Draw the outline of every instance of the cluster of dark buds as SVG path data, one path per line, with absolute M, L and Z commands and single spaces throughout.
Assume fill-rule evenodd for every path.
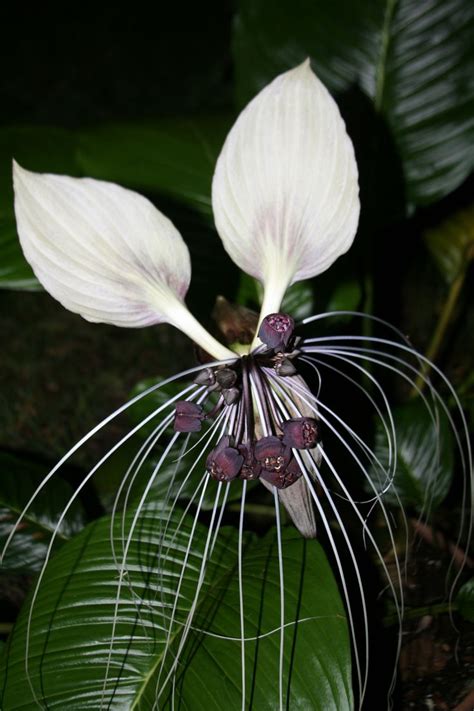
M 260 438 L 255 442 L 235 443 L 230 435 L 224 436 L 207 457 L 206 467 L 211 476 L 218 481 L 230 481 L 236 478 L 251 480 L 260 478 L 280 489 L 286 488 L 297 481 L 302 475 L 300 467 L 293 454 L 292 449 L 308 449 L 316 447 L 320 440 L 320 432 L 318 423 L 315 419 L 307 417 L 301 417 L 288 420 L 280 424 L 284 436 L 271 435 Z
M 230 405 L 237 401 L 240 396 L 240 389 L 238 386 L 238 374 L 234 368 L 225 366 L 220 366 L 216 368 L 206 368 L 197 375 L 194 382 L 199 385 L 205 385 L 209 392 L 216 391 L 221 394 L 225 404 Z
M 320 443 L 320 429 L 318 421 L 312 417 L 304 416 L 282 419 L 271 408 L 264 373 L 264 368 L 272 368 L 280 375 L 294 375 L 297 370 L 291 361 L 298 355 L 293 334 L 294 322 L 290 315 L 274 313 L 263 319 L 259 332 L 259 337 L 263 344 L 255 353 L 241 359 L 239 371 L 236 365 L 204 368 L 195 379 L 195 383 L 206 387 L 208 393 L 215 391 L 221 396 L 211 411 L 206 414 L 202 406 L 191 401 L 181 401 L 176 404 L 174 423 L 174 431 L 190 433 L 200 431 L 203 420 L 213 419 L 225 406 L 236 405 L 237 411 L 236 424 L 231 434 L 223 436 L 216 447 L 209 453 L 206 463 L 207 470 L 215 480 L 228 482 L 237 478 L 248 480 L 261 479 L 279 489 L 285 489 L 297 481 L 303 474 L 292 450 L 312 449 Z M 265 429 L 273 434 L 261 437 L 254 426 L 255 404 L 249 384 L 251 378 L 257 383 L 256 392 L 266 413 Z

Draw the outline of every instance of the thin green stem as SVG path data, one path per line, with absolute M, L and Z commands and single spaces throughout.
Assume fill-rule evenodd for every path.
M 431 605 L 405 610 L 403 617 L 404 620 L 411 619 L 417 619 L 427 615 L 436 616 L 442 614 L 448 614 L 456 611 L 459 607 L 454 603 L 444 602 Z M 389 627 L 391 625 L 399 623 L 399 617 L 396 615 L 387 615 L 383 621 L 385 626 Z
M 449 290 L 447 298 L 440 313 L 437 323 L 430 342 L 425 354 L 428 361 L 435 362 L 444 339 L 454 311 L 458 301 L 460 293 L 466 277 L 466 270 L 464 269 L 452 283 Z M 428 363 L 424 362 L 411 393 L 412 397 L 416 396 L 424 387 L 426 383 L 425 379 L 430 367 Z

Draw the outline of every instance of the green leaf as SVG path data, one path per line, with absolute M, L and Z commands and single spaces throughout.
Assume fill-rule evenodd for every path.
M 231 122 L 228 116 L 167 119 L 145 124 L 122 124 L 102 126 L 85 132 L 80 137 L 78 160 L 85 174 L 127 185 L 132 188 L 156 194 L 164 194 L 196 209 L 208 218 L 212 216 L 211 201 L 211 182 L 217 157 Z
M 263 288 L 259 281 L 242 271 L 240 275 L 238 289 L 235 300 L 237 304 L 250 308 L 259 309 L 263 301 Z
M 314 313 L 314 300 L 313 291 L 310 280 L 297 282 L 288 288 L 281 306 L 281 311 L 291 314 L 296 321 L 300 320 Z M 241 273 L 239 282 L 239 286 L 236 298 L 237 303 L 250 308 L 255 307 L 259 308 L 263 301 L 263 289 L 259 281 L 245 273 Z
M 356 280 L 350 279 L 339 284 L 332 293 L 326 308 L 327 312 L 336 311 L 356 311 L 360 305 L 362 297 L 362 292 L 360 284 Z
M 474 258 L 474 207 L 470 207 L 453 215 L 435 228 L 425 232 L 424 236 L 425 242 L 442 276 L 449 285 L 458 277 L 465 273 L 470 261 Z
M 24 258 L 15 231 L 11 174 L 12 155 L 25 167 L 33 170 L 72 175 L 88 175 L 97 179 L 114 181 L 149 194 L 163 211 L 174 220 L 182 232 L 189 247 L 194 266 L 192 285 L 188 297 L 198 311 L 210 312 L 215 296 L 206 288 L 211 281 L 217 292 L 228 293 L 235 279 L 234 268 L 213 228 L 211 201 L 211 183 L 216 159 L 231 122 L 230 117 L 218 115 L 185 119 L 168 119 L 146 124 L 132 123 L 101 126 L 80 132 L 41 128 L 5 129 L 0 133 L 0 288 L 41 288 Z
M 189 559 L 184 559 L 193 520 L 186 515 L 178 528 L 179 511 L 170 518 L 165 534 L 160 535 L 166 513 L 153 507 L 145 507 L 132 539 L 127 562 L 128 573 L 121 591 L 117 616 L 113 613 L 118 581 L 109 541 L 110 521 L 106 518 L 94 523 L 61 549 L 46 571 L 33 613 L 30 633 L 29 676 L 37 695 L 49 709 L 97 709 L 101 707 L 150 711 L 156 699 L 156 686 L 161 662 L 166 673 L 179 646 L 183 625 L 194 600 L 208 534 L 205 526 L 197 523 Z M 283 531 L 283 562 L 285 593 L 285 613 L 283 693 L 292 708 L 309 708 L 321 711 L 349 710 L 353 707 L 350 679 L 350 647 L 345 616 L 334 579 L 318 541 L 305 541 L 292 529 Z M 240 625 L 238 586 L 238 533 L 233 529 L 221 529 L 213 549 L 187 641 L 182 652 L 176 680 L 176 696 L 180 708 L 209 709 L 241 708 Z M 280 593 L 277 545 L 274 530 L 264 540 L 246 536 L 243 545 L 243 587 L 245 636 L 260 638 L 245 643 L 247 704 L 264 711 L 278 707 L 279 631 L 273 632 L 280 625 Z M 15 628 L 5 663 L 2 707 L 12 711 L 35 706 L 25 672 L 25 648 L 28 611 L 24 608 Z M 168 652 L 164 657 L 167 621 L 175 598 L 177 581 L 184 566 L 184 575 Z M 114 619 L 116 624 L 109 679 L 102 699 L 102 690 Z M 171 709 L 170 686 L 163 687 L 160 709 Z M 115 542 L 119 552 L 122 546 L 120 523 L 116 521 Z M 126 515 L 125 530 L 129 530 L 133 511 Z M 223 640 L 211 635 L 223 635 L 237 639 Z
M 230 117 L 217 115 L 192 118 L 165 119 L 146 124 L 132 123 L 101 126 L 82 133 L 79 138 L 78 161 L 84 173 L 99 179 L 117 182 L 137 191 L 147 193 L 160 210 L 176 224 L 189 248 L 193 267 L 193 278 L 187 298 L 193 309 L 193 313 L 201 319 L 210 313 L 217 293 L 231 295 L 236 278 L 236 270 L 214 229 L 211 204 L 211 183 L 217 157 L 231 122 Z
M 40 172 L 55 172 L 78 176 L 79 171 L 75 158 L 75 140 L 74 133 L 68 130 L 49 127 L 2 127 L 0 131 L 0 288 L 25 289 L 32 290 L 41 288 L 23 254 L 16 233 L 13 204 L 12 163 L 13 158 L 25 168 Z
M 412 0 L 375 0 L 371 2 L 354 2 L 350 0 L 335 0 L 309 3 L 304 0 L 294 0 L 289 13 L 287 4 L 262 0 L 241 0 L 234 36 L 234 52 L 239 100 L 243 104 L 279 73 L 296 65 L 310 55 L 318 75 L 333 93 L 340 94 L 358 86 L 387 127 L 402 166 L 408 204 L 422 205 L 432 202 L 449 193 L 464 181 L 474 166 L 474 105 L 473 58 L 474 6 L 462 0 L 432 0 L 422 3 Z M 368 143 L 357 152 L 361 159 L 366 152 Z M 388 148 L 386 139 L 381 149 L 386 158 Z M 390 170 L 397 170 L 393 162 Z
M 13 219 L 0 217 L 0 288 L 17 289 L 33 291 L 40 290 L 41 286 L 35 276 L 24 256 L 18 238 L 15 223 Z
M 473 577 L 460 588 L 456 597 L 456 603 L 460 614 L 467 620 L 474 623 L 474 577 Z
M 314 313 L 314 299 L 312 286 L 310 280 L 296 283 L 289 287 L 286 293 L 281 306 L 281 311 L 289 313 L 297 321 L 304 319 Z
M 8 549 L 2 564 L 2 574 L 7 571 L 28 572 L 35 571 L 40 568 L 57 521 L 73 492 L 71 487 L 57 476 L 54 485 L 45 487 L 28 510 Z M 0 551 L 12 528 L 27 502 L 47 473 L 43 467 L 6 453 L 0 453 Z M 84 513 L 80 504 L 76 502 L 69 511 L 69 515 L 59 529 L 58 546 L 84 526 Z
M 176 396 L 186 388 L 192 382 L 179 379 L 163 386 L 155 390 L 146 397 L 140 400 L 128 409 L 128 415 L 132 423 L 136 425 L 143 421 L 152 413 L 164 405 L 172 398 Z M 130 392 L 129 401 L 135 397 L 151 387 L 164 381 L 166 378 L 159 376 L 145 379 L 137 383 Z M 157 425 L 156 421 L 152 420 L 141 428 L 139 432 L 141 437 L 146 438 L 153 432 Z
M 434 414 L 434 420 L 428 411 L 424 402 L 419 398 L 392 411 L 396 435 L 396 449 L 397 465 L 393 482 L 384 495 L 384 501 L 397 505 L 396 493 L 403 504 L 414 506 L 417 510 L 432 513 L 446 497 L 451 484 L 453 472 L 453 442 L 451 430 L 446 414 L 440 410 Z M 376 426 L 374 451 L 380 462 L 387 468 L 389 460 L 389 448 L 384 428 L 378 419 Z M 379 468 L 372 467 L 369 474 L 377 490 L 385 490 L 387 483 Z

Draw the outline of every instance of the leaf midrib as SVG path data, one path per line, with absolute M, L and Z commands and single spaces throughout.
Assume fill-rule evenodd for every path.
M 383 105 L 388 52 L 391 34 L 390 29 L 398 0 L 387 0 L 381 32 L 381 38 L 380 53 L 375 70 L 375 89 L 374 104 L 376 112 L 380 113 Z
M 147 688 L 149 681 L 151 680 L 164 656 L 165 651 L 170 648 L 181 631 L 181 629 L 178 625 L 177 631 L 171 636 L 168 647 L 158 654 L 156 659 L 149 671 L 145 676 L 138 692 L 130 708 L 130 711 L 137 709 L 140 701 Z M 221 576 L 217 577 L 209 589 L 211 591 L 232 577 L 235 573 L 238 564 L 236 561 L 235 564 L 226 572 Z M 196 606 L 195 613 L 195 617 L 205 598 L 206 597 L 201 596 Z M 252 546 L 253 542 L 251 539 L 244 549 L 245 553 Z

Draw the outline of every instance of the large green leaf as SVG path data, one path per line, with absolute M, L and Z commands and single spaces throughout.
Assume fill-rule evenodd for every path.
M 149 195 L 160 209 L 176 224 L 189 248 L 193 267 L 193 277 L 187 298 L 195 314 L 201 319 L 210 313 L 216 296 L 221 293 L 231 295 L 236 282 L 236 270 L 214 229 L 211 204 L 211 183 L 217 157 L 232 120 L 227 114 L 189 118 L 162 119 L 147 123 L 133 123 L 101 126 L 81 133 L 78 146 L 78 161 L 84 173 L 100 179 L 114 181 Z
M 49 709 L 99 709 L 114 617 L 114 602 L 117 592 L 117 569 L 111 556 L 108 519 L 101 519 L 63 547 L 47 569 L 34 610 L 30 632 L 29 675 L 36 694 Z M 170 648 L 165 656 L 165 631 L 176 593 L 177 581 L 185 560 L 192 521 L 188 516 L 178 528 L 179 513 L 172 516 L 162 536 L 164 513 L 151 506 L 143 510 L 129 550 L 127 576 L 121 590 L 109 676 L 102 708 L 151 710 L 155 701 L 159 669 L 162 663 L 165 673 L 179 647 L 184 622 L 193 603 L 208 534 L 207 528 L 198 523 L 187 562 L 176 613 L 178 622 L 171 629 Z M 291 708 L 308 708 L 324 711 L 352 709 L 349 642 L 344 611 L 329 567 L 318 541 L 305 541 L 292 529 L 283 531 L 283 563 L 285 587 L 285 624 L 283 671 L 283 693 Z M 189 636 L 180 656 L 176 682 L 178 708 L 201 709 L 241 708 L 240 623 L 237 568 L 238 534 L 233 528 L 220 530 L 207 570 Z M 279 645 L 280 603 L 279 567 L 275 531 L 270 532 L 264 540 L 245 536 L 243 551 L 243 585 L 245 636 L 259 638 L 245 643 L 247 704 L 262 711 L 278 708 Z M 2 707 L 13 711 L 35 706 L 25 672 L 25 646 L 28 613 L 25 608 L 16 625 L 5 662 Z M 161 685 L 166 675 L 160 677 L 161 709 L 171 708 L 170 687 Z M 120 523 L 115 528 L 115 543 L 121 550 Z M 126 516 L 125 529 L 129 530 L 132 513 Z M 224 640 L 211 635 L 224 635 L 233 639 Z
M 410 204 L 426 204 L 446 195 L 459 185 L 471 171 L 474 164 L 474 104 L 473 59 L 474 5 L 463 0 L 374 0 L 370 2 L 347 0 L 296 1 L 291 4 L 266 0 L 241 0 L 234 41 L 238 97 L 243 104 L 276 75 L 310 57 L 319 76 L 334 93 L 341 93 L 358 86 L 387 125 L 403 168 L 407 199 Z M 367 146 L 360 146 L 359 157 L 363 159 Z M 396 165 L 391 161 L 390 170 L 396 170 Z
M 385 494 L 385 502 L 397 503 L 396 493 L 403 505 L 410 505 L 421 511 L 429 513 L 435 510 L 447 495 L 451 484 L 453 472 L 453 440 L 449 423 L 446 415 L 441 409 L 431 415 L 423 401 L 419 399 L 392 411 L 396 433 L 396 448 L 397 466 L 391 487 Z M 388 441 L 382 424 L 377 421 L 374 451 L 380 462 L 387 467 L 389 460 L 389 450 Z M 388 482 L 381 476 L 378 466 L 371 469 L 371 478 L 377 488 L 385 490 Z
M 7 551 L 1 567 L 2 573 L 13 570 L 20 572 L 31 572 L 40 569 L 57 520 L 72 495 L 72 488 L 63 480 L 57 477 L 53 485 L 43 489 L 27 512 Z M 39 465 L 6 453 L 0 453 L 0 551 L 12 528 L 30 497 L 47 474 L 47 470 Z M 85 516 L 81 505 L 76 502 L 71 508 L 68 516 L 59 529 L 57 541 L 59 545 L 83 527 Z
M 108 125 L 82 133 L 79 142 L 78 159 L 84 173 L 98 178 L 115 181 L 143 191 L 164 194 L 197 209 L 208 218 L 211 214 L 211 182 L 217 157 L 231 122 L 228 116 L 167 119 L 145 124 L 130 124 Z

